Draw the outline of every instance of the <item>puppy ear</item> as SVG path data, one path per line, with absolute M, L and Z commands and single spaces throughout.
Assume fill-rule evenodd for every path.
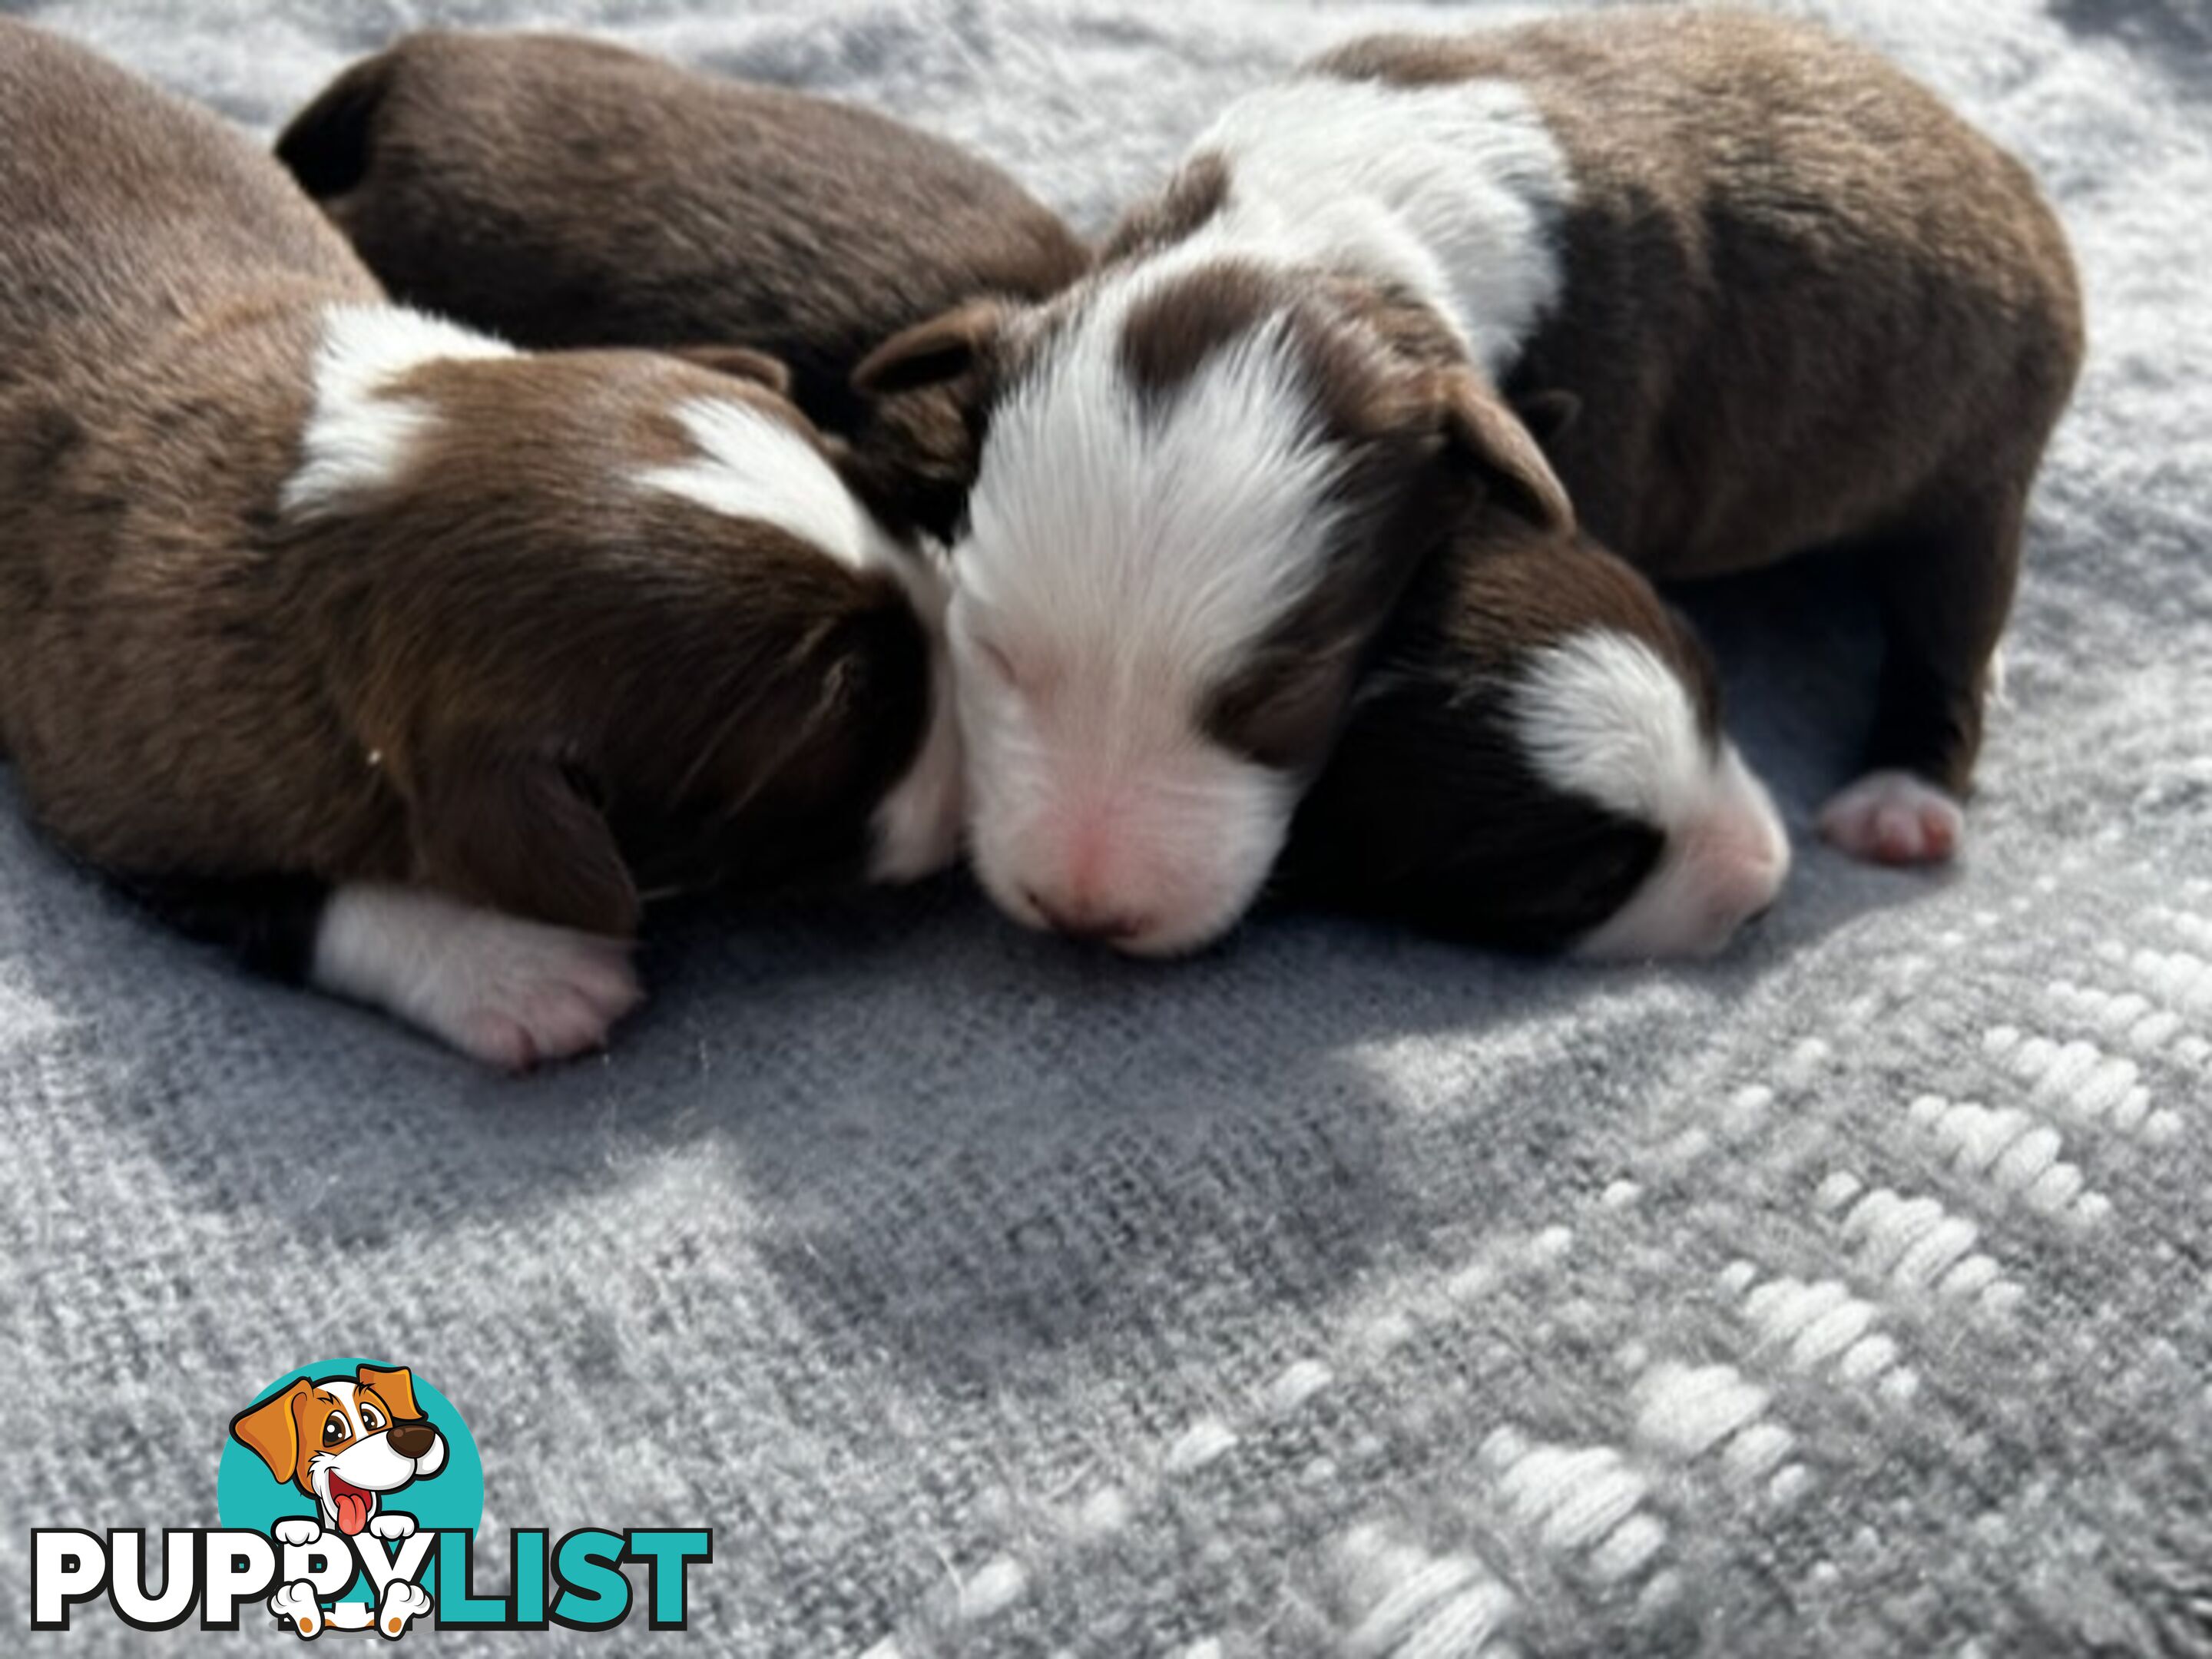
M 1463 369 L 1443 374 L 1438 390 L 1446 441 L 1486 476 L 1500 500 L 1542 531 L 1571 532 L 1576 522 L 1571 500 L 1529 431 L 1495 392 Z
M 362 61 L 348 68 L 289 123 L 276 142 L 274 154 L 310 197 L 320 201 L 346 194 L 362 183 L 370 167 L 374 124 L 395 67 L 388 53 Z
M 994 359 L 1011 311 L 1004 302 L 988 299 L 970 301 L 893 336 L 870 353 L 854 370 L 851 383 L 862 394 L 875 397 L 947 384 L 988 368 Z
M 765 352 L 738 345 L 693 345 L 674 348 L 669 354 L 700 367 L 738 379 L 762 385 L 781 397 L 789 398 L 793 383 L 791 371 L 782 361 Z
M 257 1455 L 280 1484 L 291 1485 L 299 1471 L 298 1430 L 294 1410 L 295 1400 L 313 1389 L 307 1378 L 301 1378 L 288 1389 L 234 1416 L 230 1425 L 232 1435 Z
M 459 746 L 447 750 L 427 773 L 415 805 L 416 851 L 424 878 L 457 896 L 550 924 L 612 938 L 626 938 L 635 930 L 640 905 L 635 888 L 604 817 L 559 763 L 547 758 L 514 756 Z
M 386 1369 L 364 1364 L 357 1369 L 356 1382 L 360 1388 L 374 1391 L 388 1407 L 395 1419 L 420 1420 L 426 1415 L 416 1406 L 412 1387 L 411 1371 L 404 1367 Z

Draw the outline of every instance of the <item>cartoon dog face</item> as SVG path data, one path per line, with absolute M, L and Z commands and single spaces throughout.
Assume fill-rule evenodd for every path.
M 278 1481 L 295 1485 L 315 1499 L 325 1525 L 349 1536 L 362 1532 L 380 1507 L 380 1496 L 438 1473 L 447 1463 L 447 1443 L 416 1406 L 410 1371 L 362 1365 L 355 1376 L 297 1380 L 289 1389 L 236 1416 L 231 1432 L 261 1459 Z

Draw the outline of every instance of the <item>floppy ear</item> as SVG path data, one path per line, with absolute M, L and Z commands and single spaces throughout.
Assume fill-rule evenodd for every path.
M 1541 530 L 1571 532 L 1576 522 L 1570 498 L 1528 428 L 1496 394 L 1470 374 L 1456 370 L 1445 374 L 1440 391 L 1444 432 L 1448 441 L 1486 475 L 1500 500 Z
M 298 1472 L 298 1432 L 293 1404 L 299 1396 L 311 1390 L 312 1383 L 301 1377 L 288 1389 L 236 1415 L 231 1422 L 231 1434 L 258 1456 L 280 1484 L 290 1485 Z
M 870 353 L 855 369 L 851 380 L 855 389 L 868 396 L 880 396 L 954 382 L 990 365 L 1011 311 L 1005 303 L 992 300 L 972 301 L 893 336 Z
M 700 367 L 738 379 L 760 384 L 782 397 L 789 398 L 792 386 L 792 373 L 781 360 L 763 351 L 736 345 L 693 345 L 673 348 L 669 354 Z
M 276 142 L 275 155 L 311 198 L 323 200 L 345 194 L 361 184 L 370 167 L 374 122 L 385 96 L 394 66 L 388 53 L 349 66 L 293 119 Z
M 426 1415 L 417 1407 L 413 1393 L 410 1370 L 404 1367 L 388 1369 L 363 1364 L 357 1369 L 356 1383 L 363 1389 L 373 1389 L 391 1410 L 395 1419 L 420 1420 Z
M 626 938 L 635 931 L 641 903 L 634 883 L 601 811 L 556 761 L 459 745 L 443 754 L 426 778 L 414 812 L 416 849 L 425 878 L 457 896 L 545 923 L 611 938 Z

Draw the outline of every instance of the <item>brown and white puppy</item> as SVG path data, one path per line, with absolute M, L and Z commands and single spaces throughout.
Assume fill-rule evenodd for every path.
M 396 297 L 531 346 L 745 344 L 791 365 L 795 401 L 820 425 L 854 443 L 855 483 L 886 523 L 950 535 L 974 471 L 974 438 L 954 402 L 941 395 L 861 399 L 849 383 L 856 363 L 884 339 L 957 303 L 988 294 L 1033 301 L 1060 290 L 1085 269 L 1088 254 L 1061 222 L 1000 170 L 942 140 L 862 107 L 703 75 L 600 42 L 568 37 L 428 31 L 347 69 L 281 135 L 276 151 Z
M 939 579 L 866 514 L 763 359 L 732 353 L 723 372 L 643 351 L 533 355 L 392 303 L 276 163 L 220 123 L 57 37 L 0 21 L 0 736 L 42 821 L 65 847 L 273 965 L 390 1010 L 481 1057 L 516 1066 L 596 1044 L 637 994 L 623 948 L 647 893 L 714 882 L 755 890 L 850 872 L 904 878 L 945 864 L 957 848 L 957 744 L 939 638 Z
M 1354 730 L 1336 798 L 1309 815 L 1341 892 L 1398 902 L 1422 869 L 1443 884 L 1553 884 L 1578 903 L 1457 892 L 1431 905 L 1474 933 L 1530 899 L 1503 935 L 1626 954 L 1709 951 L 1774 895 L 1787 847 L 1767 798 L 1720 734 L 1693 647 L 1649 594 L 1630 599 L 1583 532 L 1650 577 L 1712 576 L 1842 542 L 1856 544 L 1885 600 L 1888 662 L 1868 773 L 1822 813 L 1829 837 L 1857 855 L 1907 862 L 1949 855 L 1978 739 L 1988 665 L 2012 594 L 2025 496 L 2081 352 L 2079 302 L 2063 237 L 2025 171 L 1896 69 L 1809 26 L 1745 15 L 1650 9 L 1449 38 L 1389 37 L 1347 46 L 1230 107 L 1159 198 L 1130 215 L 1092 278 L 1043 308 L 970 306 L 891 342 L 861 369 L 866 386 L 960 385 L 988 422 L 969 531 L 957 546 L 951 631 L 969 757 L 970 839 L 985 884 L 1017 918 L 1165 953 L 1215 937 L 1261 890 L 1304 792 L 1320 772 L 1405 584 L 1438 555 L 1469 567 L 1431 579 L 1419 604 L 1489 603 L 1483 561 L 1536 538 L 1559 562 L 1513 584 L 1547 593 L 1546 624 L 1518 641 L 1510 617 L 1416 618 Z M 1580 410 L 1542 454 L 1510 405 L 1534 394 Z M 1504 746 L 1505 773 L 1464 764 L 1461 744 Z M 1435 842 L 1437 823 L 1468 826 L 1463 857 Z
M 1632 568 L 1585 536 L 1549 535 L 1477 519 L 1420 572 L 1381 638 L 1332 759 L 1302 801 L 1274 884 L 1285 897 L 1395 917 L 1455 938 L 1528 951 L 1567 949 L 1599 959 L 1711 953 L 1772 901 L 1789 865 L 1786 839 L 1760 786 L 1724 738 L 1715 670 L 1696 635 Z

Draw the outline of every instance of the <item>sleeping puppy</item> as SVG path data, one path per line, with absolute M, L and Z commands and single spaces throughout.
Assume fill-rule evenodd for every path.
M 1404 907 L 1431 872 L 1428 910 L 1466 933 L 1640 955 L 1713 950 L 1778 890 L 1787 851 L 1767 799 L 1722 736 L 1696 647 L 1606 550 L 1656 578 L 1710 576 L 1850 542 L 1884 597 L 1888 659 L 1867 774 L 1822 814 L 1827 835 L 1856 855 L 1912 862 L 1956 850 L 1991 653 L 2009 605 L 2027 489 L 2079 359 L 2079 303 L 2063 238 L 2025 172 L 1896 70 L 1808 26 L 1741 15 L 1636 10 L 1458 38 L 1388 38 L 1351 45 L 1231 106 L 1159 196 L 1127 216 L 1091 277 L 1044 307 L 970 304 L 885 344 L 860 371 L 866 387 L 957 386 L 988 425 L 969 530 L 957 544 L 950 629 L 969 757 L 970 840 L 985 884 L 1014 917 L 1154 954 L 1197 946 L 1231 926 L 1261 889 L 1418 572 L 1420 605 L 1483 605 L 1492 550 L 1549 547 L 1559 562 L 1509 584 L 1547 594 L 1546 621 L 1520 639 L 1514 615 L 1415 616 L 1349 738 L 1344 773 L 1291 875 L 1330 861 L 1337 894 Z M 1545 884 L 1573 898 L 1512 917 L 1513 897 L 1443 889 Z M 1579 410 L 1541 451 L 1515 408 L 1533 400 Z M 1504 747 L 1506 770 L 1463 764 L 1459 745 Z M 1469 826 L 1464 856 L 1423 825 Z
M 1556 536 L 1478 518 L 1419 573 L 1380 640 L 1333 757 L 1301 803 L 1274 884 L 1285 897 L 1395 918 L 1453 938 L 1531 952 L 1568 949 L 1600 960 L 1712 954 L 1773 900 L 1789 866 L 1788 842 L 1765 790 L 1723 735 L 1716 672 L 1697 635 L 1634 569 L 1585 536 Z
M 1039 301 L 1075 280 L 1088 256 L 1061 222 L 1000 170 L 942 140 L 860 107 L 694 73 L 620 48 L 577 38 L 431 31 L 415 34 L 347 70 L 291 123 L 276 144 L 278 156 L 326 210 L 394 296 L 532 346 L 742 344 L 768 351 L 792 366 L 795 401 L 819 424 L 853 441 L 854 481 L 885 523 L 949 535 L 974 470 L 974 439 L 954 403 L 939 394 L 873 401 L 854 396 L 851 371 L 873 346 L 948 307 L 985 294 Z
M 0 735 L 45 825 L 70 851 L 263 962 L 389 1010 L 482 1058 L 516 1067 L 593 1046 L 637 994 L 624 950 L 645 896 L 671 886 L 779 886 L 852 872 L 902 878 L 946 863 L 957 845 L 957 749 L 939 635 L 938 578 L 863 511 L 765 358 L 726 353 L 721 370 L 639 351 L 534 356 L 392 303 L 278 166 L 220 123 L 58 38 L 0 19 Z

